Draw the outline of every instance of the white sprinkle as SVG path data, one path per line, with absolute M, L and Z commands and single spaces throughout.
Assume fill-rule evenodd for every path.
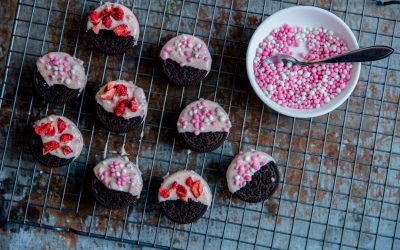
M 223 116 L 219 116 L 219 121 L 222 122 L 226 121 L 226 118 Z
M 193 116 L 193 111 L 191 109 L 189 112 L 190 117 L 191 116 Z
M 267 89 L 268 91 L 272 91 L 273 89 L 273 85 L 268 85 Z
M 118 178 L 120 176 L 120 172 L 115 172 L 115 174 Z
M 325 103 L 329 103 L 330 102 L 330 98 L 329 97 L 325 97 L 324 101 Z
M 209 116 L 210 121 L 213 121 L 214 120 L 214 116 L 212 115 Z
M 69 85 L 70 83 L 71 85 L 71 81 L 72 82 L 70 78 L 66 78 L 65 80 L 65 84 Z
M 291 68 L 292 67 L 292 63 L 291 62 L 287 62 L 286 66 L 289 68 Z
M 234 177 L 236 180 L 240 180 L 241 176 L 239 175 L 237 175 Z
M 314 96 L 315 95 L 315 91 L 313 90 L 308 93 L 312 96 Z
M 76 73 L 76 72 L 73 68 L 71 71 L 72 76 L 73 75 L 77 74 Z
M 203 127 L 200 128 L 201 131 L 204 131 L 205 129 L 204 125 Z
M 294 91 L 290 90 L 289 93 L 290 95 L 294 95 Z
M 257 48 L 257 52 L 260 53 L 264 52 L 263 51 L 261 48 Z
M 123 168 L 124 166 L 123 162 L 122 164 L 121 162 L 119 165 L 120 168 Z
M 52 68 L 50 65 L 46 65 L 46 69 L 49 70 L 53 69 Z
M 246 155 L 244 159 L 246 162 L 250 162 L 251 158 L 248 154 L 247 157 Z
M 124 169 L 121 171 L 125 174 L 128 172 L 126 171 L 128 170 Z
M 199 113 L 198 112 L 198 109 L 196 109 L 192 112 L 195 114 Z
M 53 66 L 53 70 L 58 71 L 59 69 L 57 66 Z
M 341 93 L 341 89 L 339 88 L 337 88 L 336 91 L 338 94 Z
M 307 78 L 310 77 L 311 74 L 309 72 L 305 72 L 303 75 L 303 77 Z

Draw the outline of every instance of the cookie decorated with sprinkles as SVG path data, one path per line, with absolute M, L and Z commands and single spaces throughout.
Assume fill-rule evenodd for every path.
M 251 203 L 255 203 L 263 201 L 269 198 L 273 194 L 279 183 L 279 172 L 273 158 L 269 155 L 263 152 L 253 150 L 245 152 L 240 152 L 233 160 L 228 167 L 226 175 L 229 191 L 237 196 L 243 201 Z
M 210 152 L 215 150 L 222 145 L 228 136 L 231 125 L 228 114 L 224 110 L 218 103 L 203 99 L 201 99 L 191 103 L 183 109 L 178 119 L 177 126 L 179 134 L 188 147 L 189 148 L 194 151 L 201 152 Z
M 81 133 L 75 124 L 66 117 L 54 115 L 50 115 L 35 122 L 33 128 L 33 132 L 30 141 L 30 149 L 35 159 L 39 162 L 50 167 L 60 167 L 68 164 L 78 157 L 81 153 L 83 146 L 83 138 Z
M 85 87 L 87 82 L 87 77 L 83 65 L 83 61 L 68 54 L 63 52 L 52 52 L 50 53 L 38 58 L 36 62 L 36 69 L 34 73 L 34 84 L 36 91 L 40 97 L 50 103 L 57 104 L 64 104 L 69 101 L 75 99 Z
M 132 11 L 123 5 L 115 3 L 106 3 L 93 11 L 90 11 L 87 24 L 87 33 L 94 47 L 98 49 L 101 52 L 108 55 L 115 55 L 122 54 L 127 50 L 137 44 L 140 29 L 137 17 L 132 12 Z
M 135 85 L 131 81 L 117 80 L 108 83 L 100 88 L 95 97 L 97 104 L 96 109 L 99 120 L 108 130 L 118 133 L 126 133 L 142 123 L 147 113 L 148 103 L 143 89 Z
M 170 81 L 180 86 L 188 86 L 197 84 L 207 76 L 211 69 L 212 58 L 206 45 L 200 38 L 184 34 L 173 38 L 166 43 L 161 50 L 160 55 L 163 71 Z
M 206 181 L 199 175 L 195 172 L 190 170 L 181 170 L 165 177 L 159 189 L 158 198 L 162 210 L 167 217 L 175 223 L 184 224 L 192 223 L 198 220 L 206 212 L 212 201 L 212 193 Z
M 92 190 L 97 201 L 104 206 L 110 209 L 120 209 L 132 205 L 140 196 L 143 186 L 142 174 L 138 167 L 126 157 L 115 157 L 104 160 L 95 166 L 93 170 L 94 175 L 92 179 Z

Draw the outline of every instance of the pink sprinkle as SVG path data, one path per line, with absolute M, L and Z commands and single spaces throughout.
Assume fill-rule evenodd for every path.
M 172 48 L 168 46 L 163 49 L 168 53 L 172 51 Z
M 42 57 L 40 57 L 39 60 L 39 62 L 43 64 L 44 62 L 45 64 L 45 59 Z
M 191 55 L 190 51 L 186 50 L 184 53 L 184 54 L 186 57 L 190 57 Z
M 208 57 L 204 57 L 203 59 L 206 63 L 208 61 Z
M 229 132 L 229 128 L 225 127 L 223 129 L 224 132 Z
M 113 177 L 115 177 L 115 172 L 112 172 L 111 175 Z
M 251 181 L 251 176 L 249 175 L 245 175 L 244 177 L 246 181 Z

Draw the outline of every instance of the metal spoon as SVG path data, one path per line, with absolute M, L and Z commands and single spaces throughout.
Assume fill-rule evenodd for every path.
M 391 55 L 394 51 L 392 47 L 380 45 L 377 45 L 351 51 L 346 53 L 331 57 L 323 59 L 317 60 L 304 61 L 300 61 L 293 57 L 289 55 L 283 54 L 277 54 L 270 57 L 265 61 L 271 62 L 275 64 L 279 63 L 283 63 L 285 65 L 290 62 L 293 65 L 307 66 L 315 64 L 326 63 L 354 62 L 359 62 L 374 61 L 382 59 L 387 57 Z

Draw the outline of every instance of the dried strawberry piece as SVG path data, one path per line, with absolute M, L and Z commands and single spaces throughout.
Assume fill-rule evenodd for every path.
M 164 187 L 160 187 L 159 190 L 160 196 L 164 198 L 168 198 L 170 195 L 170 191 L 167 189 L 162 188 Z
M 133 97 L 130 102 L 130 109 L 132 112 L 136 112 L 138 108 L 138 105 L 135 97 Z
M 181 200 L 185 202 L 187 202 L 188 198 L 188 193 L 187 189 L 183 186 L 178 184 L 176 188 L 176 193 Z
M 110 28 L 112 24 L 112 18 L 111 20 L 110 16 L 107 16 L 103 18 L 102 21 L 103 24 L 106 28 Z
M 112 13 L 112 7 L 109 3 L 108 5 L 106 5 L 102 12 L 101 11 L 101 15 L 104 17 L 107 17 L 111 15 Z
M 45 128 L 44 133 L 45 135 L 50 137 L 55 135 L 56 133 L 55 127 L 50 124 L 52 123 L 47 123 Z
M 195 181 L 191 187 L 191 191 L 193 195 L 196 199 L 201 196 L 201 195 L 203 191 L 203 186 L 200 180 L 196 180 L 198 181 Z
M 34 127 L 34 130 L 37 135 L 41 135 L 45 133 L 45 131 L 46 123 L 43 123 Z
M 45 155 L 49 152 L 53 151 L 59 148 L 60 145 L 59 144 L 57 141 L 51 141 L 46 143 L 45 142 L 43 149 L 43 155 Z
M 73 139 L 73 135 L 69 134 L 62 134 L 60 137 L 60 142 L 65 143 L 67 143 Z
M 193 183 L 193 180 L 191 176 L 189 176 L 186 180 L 186 185 L 190 187 L 192 187 Z
M 114 19 L 120 21 L 118 20 L 122 20 L 124 15 L 124 12 L 121 7 L 118 6 L 112 9 L 112 14 L 111 14 Z
M 105 87 L 104 92 L 106 92 L 111 89 L 114 88 L 115 84 L 115 81 L 110 81 L 112 82 L 107 83 L 106 88 Z
M 118 84 L 117 86 L 116 84 L 116 91 L 117 95 L 122 96 L 126 96 L 127 94 L 127 88 L 126 86 L 122 84 Z
M 109 90 L 105 93 L 100 95 L 100 98 L 104 100 L 112 100 L 115 94 L 116 90 L 117 89 L 113 88 Z
M 94 33 L 98 35 L 102 26 L 102 22 L 100 22 L 94 26 L 93 27 L 92 29 Z
M 90 12 L 89 17 L 90 21 L 95 25 L 97 25 L 100 21 L 100 13 L 95 11 L 91 11 L 93 12 Z
M 116 116 L 123 116 L 125 113 L 125 109 L 129 103 L 129 99 L 119 99 L 113 111 Z
M 131 32 L 129 30 L 127 25 L 126 24 L 122 24 L 118 26 L 113 29 L 114 34 L 117 36 L 121 37 L 125 37 L 129 36 Z
M 63 133 L 63 132 L 67 127 L 67 125 L 65 121 L 60 118 L 57 120 L 58 133 L 61 133 L 59 134 Z
M 169 189 L 171 189 L 169 190 L 173 189 L 177 188 L 178 184 L 175 180 L 171 185 Z
M 63 146 L 62 149 L 64 155 L 67 155 L 73 152 L 73 150 L 68 146 Z

